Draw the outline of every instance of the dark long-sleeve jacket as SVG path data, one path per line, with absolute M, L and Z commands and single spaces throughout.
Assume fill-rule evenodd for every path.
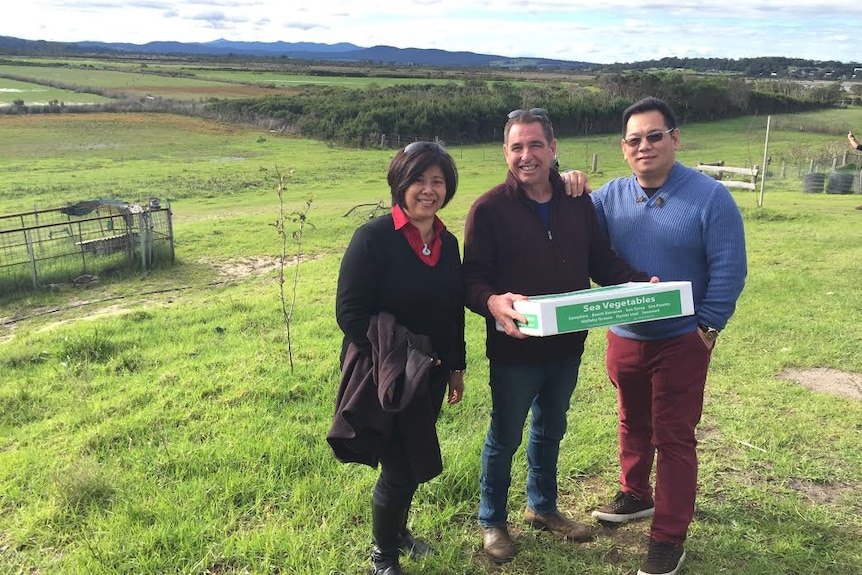
M 367 333 L 371 354 L 364 353 L 352 343 L 348 345 L 342 365 L 342 375 L 336 401 L 335 415 L 327 439 L 336 457 L 343 462 L 360 463 L 375 467 L 392 433 L 399 433 L 407 447 L 407 453 L 414 476 L 419 483 L 429 480 L 442 472 L 442 459 L 436 431 L 436 411 L 429 394 L 430 371 L 436 361 L 431 348 L 430 338 L 414 334 L 395 322 L 394 317 L 384 312 L 371 318 Z
M 466 365 L 466 347 L 464 335 L 464 290 L 458 241 L 453 234 L 444 230 L 441 235 L 442 251 L 438 264 L 432 267 L 423 263 L 412 250 L 402 232 L 394 228 L 392 214 L 387 214 L 365 223 L 356 230 L 342 260 L 336 296 L 336 320 L 344 334 L 343 351 L 351 341 L 363 352 L 368 353 L 369 345 L 366 334 L 371 316 L 384 311 L 393 315 L 398 323 L 414 333 L 429 336 L 435 352 L 441 359 L 443 368 L 448 370 L 463 369 Z
M 531 296 L 561 293 L 591 288 L 590 279 L 600 285 L 612 285 L 630 281 L 649 281 L 647 275 L 632 268 L 614 252 L 598 221 L 593 204 L 588 195 L 572 198 L 565 195 L 564 184 L 556 171 L 550 171 L 553 190 L 550 208 L 550 228 L 546 227 L 512 173 L 508 174 L 506 181 L 480 196 L 470 209 L 465 224 L 463 273 L 465 278 L 467 307 L 486 318 L 486 354 L 490 360 L 502 363 L 541 363 L 579 357 L 583 351 L 587 331 L 516 340 L 498 331 L 486 304 L 490 296 L 509 292 Z

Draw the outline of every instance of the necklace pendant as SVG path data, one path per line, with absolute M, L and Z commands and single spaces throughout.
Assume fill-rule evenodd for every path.
M 431 255 L 431 251 L 427 244 L 423 244 L 422 254 L 426 256 L 430 256 Z

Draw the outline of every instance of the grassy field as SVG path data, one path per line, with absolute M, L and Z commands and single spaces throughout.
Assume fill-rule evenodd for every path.
M 377 474 L 369 468 L 337 464 L 326 443 L 338 377 L 339 333 L 334 320 L 334 291 L 342 249 L 372 208 L 350 209 L 389 198 L 384 176 L 392 151 L 343 149 L 185 117 L 130 115 L 0 117 L 0 214 L 103 196 L 143 202 L 152 195 L 172 200 L 178 261 L 171 269 L 124 278 L 105 278 L 97 287 L 0 295 L 0 573 L 82 574 L 119 573 L 363 573 L 370 546 L 370 493 Z M 810 391 L 784 378 L 787 369 L 830 369 L 862 375 L 861 337 L 854 327 L 862 309 L 862 231 L 859 195 L 801 194 L 801 171 L 815 156 L 822 165 L 846 151 L 846 128 L 862 129 L 862 110 L 845 111 L 774 119 L 763 208 L 753 192 L 733 191 L 745 219 L 751 273 L 736 314 L 721 337 L 710 372 L 704 416 L 699 431 L 701 467 L 699 505 L 687 545 L 686 574 L 807 575 L 858 573 L 862 560 L 862 423 L 862 402 L 828 393 Z M 419 562 L 404 561 L 407 573 L 520 575 L 530 573 L 618 575 L 635 573 L 645 550 L 647 523 L 602 529 L 593 543 L 573 545 L 521 526 L 525 457 L 517 454 L 509 508 L 520 556 L 508 566 L 491 566 L 483 556 L 477 523 L 479 455 L 490 409 L 482 321 L 468 313 L 468 386 L 463 404 L 444 409 L 439 426 L 446 471 L 417 492 L 413 531 L 433 544 L 438 553 Z M 617 489 L 615 400 L 603 369 L 604 330 L 590 335 L 560 460 L 560 506 L 582 521 Z M 680 158 L 687 163 L 723 160 L 729 165 L 762 164 L 766 118 L 683 126 Z M 313 200 L 304 234 L 298 274 L 295 314 L 289 332 L 295 368 L 291 370 L 277 281 L 281 243 L 273 225 L 278 217 L 277 172 L 288 173 L 285 209 L 289 215 Z M 506 173 L 499 145 L 449 147 L 461 170 L 459 192 L 441 216 L 459 238 L 469 204 Z M 587 168 L 598 154 L 594 185 L 627 172 L 615 135 L 560 140 L 563 167 Z
M 175 77 L 151 74 L 139 69 L 126 71 L 79 67 L 36 67 L 32 66 L 0 65 L 0 76 L 7 76 L 29 80 L 35 84 L 47 84 L 73 88 L 86 88 L 108 92 L 184 100 L 204 100 L 210 98 L 256 97 L 280 92 L 270 87 L 247 85 L 221 80 L 190 77 Z M 46 101 L 39 92 L 6 92 L 6 88 L 14 88 L 15 81 L 0 77 L 0 103 L 23 99 L 27 105 Z M 68 104 L 91 102 L 90 95 L 71 92 L 67 94 L 59 94 L 55 99 Z
M 40 84 L 0 78 L 0 105 L 8 105 L 20 100 L 24 101 L 26 105 L 41 104 L 46 104 L 53 101 L 68 103 L 84 104 L 106 102 L 110 101 L 110 98 L 97 95 L 49 87 Z
M 105 69 L 103 61 L 99 67 L 84 66 L 80 63 L 73 67 L 58 66 L 38 67 L 22 65 L 0 65 L 0 105 L 22 100 L 28 105 L 42 104 L 55 100 L 67 104 L 77 104 L 108 101 L 107 98 L 81 92 L 48 87 L 42 85 L 83 86 L 118 93 L 184 100 L 192 100 L 244 98 L 286 93 L 301 85 L 337 86 L 360 89 L 372 86 L 382 87 L 409 84 L 450 84 L 453 79 L 435 78 L 396 78 L 361 76 L 328 76 L 301 74 L 268 70 L 224 69 L 208 69 L 200 66 L 190 67 L 186 65 L 117 65 L 115 69 Z M 3 76 L 25 78 L 33 82 L 12 80 Z
M 264 61 L 226 62 L 213 63 L 151 58 L 105 59 L 9 57 L 0 64 L 0 106 L 22 99 L 28 106 L 55 100 L 68 104 L 76 104 L 104 101 L 89 94 L 43 86 L 84 87 L 115 93 L 185 100 L 194 100 L 243 98 L 288 93 L 300 85 L 335 86 L 357 89 L 403 85 L 443 85 L 477 80 L 475 71 L 429 69 L 412 67 L 394 68 L 365 67 L 323 63 L 312 65 L 287 62 L 276 63 Z M 501 69 L 488 72 L 484 77 L 488 81 L 503 81 L 515 84 L 543 86 L 551 82 L 564 86 L 584 86 L 594 83 L 594 76 L 571 73 L 510 71 Z

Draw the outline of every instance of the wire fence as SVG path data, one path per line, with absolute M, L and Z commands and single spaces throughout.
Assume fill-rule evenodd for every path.
M 51 287 L 69 282 L 80 285 L 97 282 L 100 275 L 107 275 L 139 269 L 145 271 L 157 264 L 174 262 L 174 245 L 170 204 L 160 207 L 158 200 L 154 199 L 145 207 L 116 200 L 96 200 L 80 202 L 64 207 L 41 210 L 36 207 L 32 211 L 0 216 L 0 294 L 7 294 L 32 288 Z

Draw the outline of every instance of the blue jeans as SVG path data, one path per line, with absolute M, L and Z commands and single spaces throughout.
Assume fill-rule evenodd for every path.
M 528 507 L 540 514 L 548 514 L 557 511 L 557 466 L 560 442 L 566 431 L 569 402 L 576 386 L 580 361 L 580 357 L 550 364 L 503 364 L 490 362 L 490 383 L 492 402 L 491 420 L 483 448 L 480 487 L 479 523 L 485 527 L 506 525 L 507 519 L 507 500 L 511 477 L 512 458 L 522 440 L 524 425 L 529 410 L 532 414 L 527 446 L 528 473 L 526 487 Z

